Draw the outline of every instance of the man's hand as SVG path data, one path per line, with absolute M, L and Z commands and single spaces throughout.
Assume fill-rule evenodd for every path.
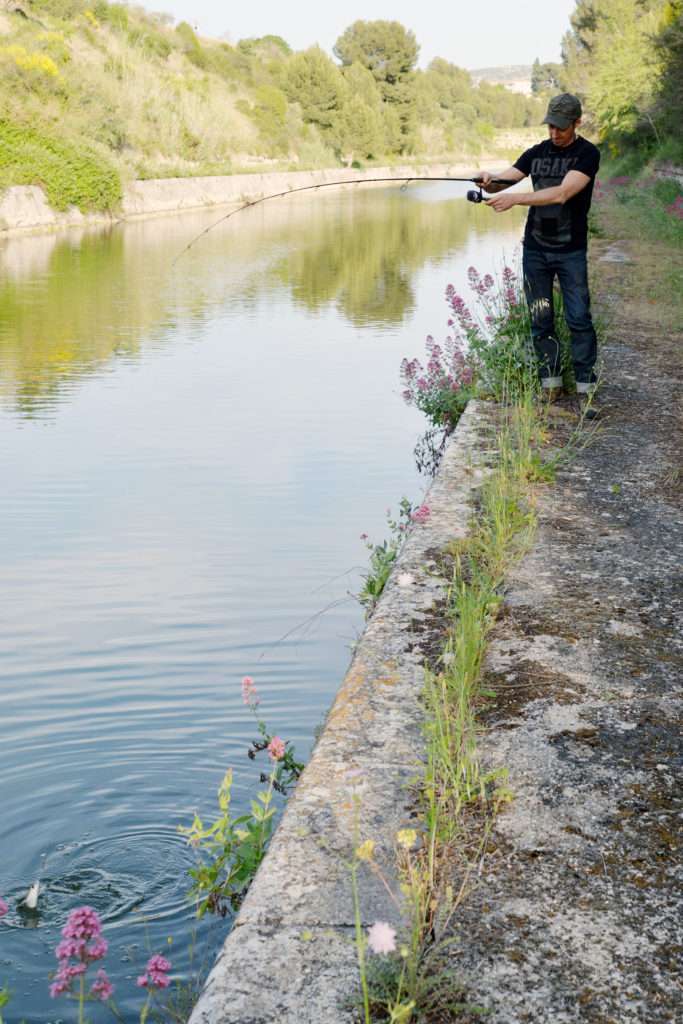
M 521 180 L 525 175 L 515 167 L 512 166 L 502 171 L 489 171 L 479 170 L 473 175 L 472 180 L 481 185 L 484 190 L 491 194 L 495 194 L 515 183 Z M 491 182 L 497 179 L 503 180 L 504 184 L 492 184 Z
M 500 213 L 508 210 L 519 203 L 517 195 L 507 192 L 484 200 L 486 205 Z
M 480 170 L 476 172 L 472 180 L 476 182 L 486 189 L 487 186 L 490 182 L 494 176 L 492 172 Z

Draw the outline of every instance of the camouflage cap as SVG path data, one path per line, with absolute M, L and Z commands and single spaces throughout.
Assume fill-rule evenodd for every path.
M 544 124 L 549 124 L 563 130 L 567 128 L 575 121 L 582 116 L 582 109 L 580 100 L 574 95 L 568 93 L 564 93 L 550 99 L 548 106 L 546 115 L 542 122 Z

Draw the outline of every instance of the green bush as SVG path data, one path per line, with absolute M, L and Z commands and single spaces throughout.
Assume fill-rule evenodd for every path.
M 38 185 L 44 187 L 49 203 L 54 209 L 63 210 L 73 205 L 83 210 L 111 210 L 119 204 L 122 194 L 121 182 L 117 170 L 98 154 L 86 148 L 56 138 L 27 125 L 0 118 L 0 189 L 14 185 Z
M 139 49 L 144 53 L 157 56 L 165 60 L 169 56 L 173 49 L 172 45 L 165 35 L 151 31 L 147 31 L 138 24 L 128 30 L 127 35 L 129 43 Z

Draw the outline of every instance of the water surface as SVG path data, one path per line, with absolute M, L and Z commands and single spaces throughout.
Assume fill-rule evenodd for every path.
M 367 555 L 358 535 L 386 536 L 385 511 L 405 495 L 418 502 L 427 484 L 416 472 L 411 451 L 425 423 L 400 399 L 400 358 L 423 354 L 425 334 L 446 335 L 445 285 L 464 286 L 468 264 L 492 271 L 518 242 L 521 218 L 500 218 L 464 202 L 456 185 L 317 194 L 262 204 L 215 228 L 174 265 L 172 260 L 197 233 L 219 218 L 216 211 L 151 220 L 100 231 L 9 240 L 0 246 L 0 555 L 0 890 L 12 907 L 0 926 L 0 982 L 14 990 L 7 1020 L 34 1024 L 73 1019 L 72 1006 L 49 1000 L 46 980 L 61 926 L 71 908 L 88 902 L 102 913 L 110 946 L 107 962 L 126 1020 L 137 1020 L 135 979 L 149 953 L 167 948 L 178 977 L 187 977 L 214 954 L 228 923 L 203 923 L 195 935 L 185 872 L 194 859 L 176 830 L 197 810 L 210 816 L 219 780 L 232 764 L 238 808 L 252 794 L 260 769 L 244 756 L 255 725 L 241 701 L 239 680 L 247 672 L 256 679 L 268 725 L 293 742 L 304 759 L 345 670 L 364 615 L 353 599 Z M 20 914 L 15 902 L 36 876 L 46 885 L 38 916 Z

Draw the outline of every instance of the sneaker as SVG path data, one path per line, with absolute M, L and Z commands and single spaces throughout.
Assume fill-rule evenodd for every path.
M 596 407 L 594 395 L 584 392 L 578 393 L 575 397 L 575 410 L 580 420 L 597 420 L 600 416 L 600 410 Z
M 542 397 L 544 401 L 552 404 L 560 400 L 563 395 L 563 388 L 561 387 L 542 388 Z

